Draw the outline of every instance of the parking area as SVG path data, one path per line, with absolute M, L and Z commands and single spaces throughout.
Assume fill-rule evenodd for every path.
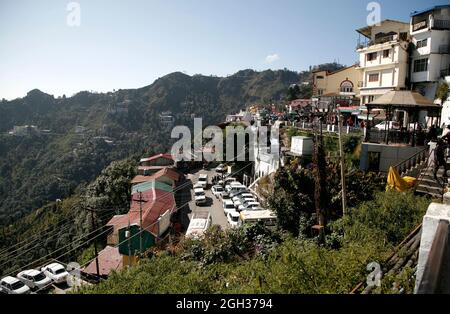
M 195 184 L 198 180 L 200 174 L 208 174 L 209 187 L 205 190 L 206 200 L 206 204 L 201 206 L 195 204 L 194 196 L 192 187 L 191 185 L 190 191 L 190 195 L 191 199 L 188 204 L 189 210 L 189 218 L 191 218 L 193 213 L 208 210 L 211 215 L 212 221 L 212 225 L 219 225 L 223 229 L 228 229 L 230 226 L 225 215 L 223 210 L 222 201 L 214 196 L 211 191 L 211 178 L 218 174 L 216 172 L 214 169 L 210 170 L 200 169 L 192 173 L 190 173 L 186 176 L 188 180 L 190 180 L 192 184 Z

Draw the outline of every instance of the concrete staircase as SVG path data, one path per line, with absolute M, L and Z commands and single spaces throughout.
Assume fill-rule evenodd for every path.
M 446 183 L 442 178 L 444 171 L 441 166 L 437 174 L 438 179 L 436 180 L 433 175 L 434 163 L 434 145 L 432 145 L 429 150 L 425 149 L 415 154 L 406 160 L 395 166 L 398 172 L 402 176 L 409 176 L 417 178 L 418 182 L 415 192 L 419 194 L 428 195 L 434 198 L 442 198 L 444 188 Z M 447 163 L 449 167 L 450 170 L 450 163 Z

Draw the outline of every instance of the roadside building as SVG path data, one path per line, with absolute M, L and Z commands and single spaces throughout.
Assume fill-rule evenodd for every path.
M 362 71 L 362 82 L 359 86 L 361 103 L 364 106 L 387 92 L 396 89 L 405 89 L 407 86 L 407 79 L 409 70 L 408 59 L 408 49 L 411 38 L 409 33 L 410 29 L 409 23 L 392 20 L 384 20 L 378 24 L 364 27 L 357 30 L 358 33 L 364 37 L 364 41 L 359 41 L 357 51 L 359 54 L 359 65 L 358 69 Z
M 429 99 L 434 99 L 437 87 L 440 80 L 450 75 L 450 5 L 439 5 L 420 11 L 413 12 L 411 15 L 410 26 L 410 30 L 414 47 L 411 64 L 411 80 L 413 88 Z

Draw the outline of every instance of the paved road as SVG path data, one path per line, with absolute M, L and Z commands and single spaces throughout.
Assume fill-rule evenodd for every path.
M 230 226 L 224 213 L 221 200 L 216 198 L 212 193 L 210 188 L 211 184 L 211 180 L 213 176 L 217 174 L 214 170 L 205 170 L 201 169 L 192 173 L 191 173 L 186 176 L 187 180 L 190 180 L 194 185 L 198 180 L 199 174 L 204 173 L 208 174 L 209 188 L 205 192 L 207 199 L 207 204 L 203 206 L 199 206 L 195 205 L 192 187 L 191 185 L 190 190 L 190 200 L 188 205 L 189 209 L 189 220 L 192 216 L 192 213 L 199 211 L 203 211 L 207 210 L 210 212 L 212 219 L 212 225 L 220 225 L 224 229 L 230 228 Z

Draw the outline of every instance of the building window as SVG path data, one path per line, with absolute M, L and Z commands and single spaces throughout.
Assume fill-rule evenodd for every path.
M 387 49 L 383 51 L 383 58 L 389 58 L 390 56 L 390 49 Z
M 340 86 L 340 92 L 347 93 L 352 93 L 353 91 L 353 83 L 351 82 L 352 81 L 346 80 L 342 82 Z
M 423 58 L 425 59 L 419 59 L 414 61 L 414 72 L 424 72 L 428 70 L 428 58 Z
M 318 76 L 315 78 L 320 79 L 324 79 L 324 76 Z
M 377 52 L 372 52 L 374 53 L 368 53 L 367 56 L 367 61 L 372 61 L 376 59 L 377 57 Z
M 378 82 L 379 78 L 379 74 L 377 73 L 373 74 L 369 74 L 369 82 Z
M 418 48 L 426 47 L 427 45 L 427 41 L 429 40 L 425 39 L 422 39 L 424 40 L 417 41 L 416 46 Z
M 319 96 L 323 95 L 323 89 L 318 89 L 318 94 Z

